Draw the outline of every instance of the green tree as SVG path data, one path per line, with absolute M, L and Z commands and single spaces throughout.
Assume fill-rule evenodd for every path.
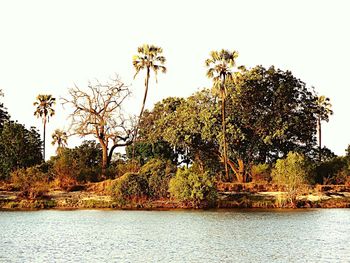
M 169 97 L 156 104 L 152 111 L 145 111 L 141 121 L 140 130 L 140 139 L 147 143 L 157 145 L 158 142 L 165 142 L 169 144 L 170 148 L 167 147 L 163 149 L 161 155 L 166 156 L 171 148 L 174 159 L 178 161 L 178 165 L 195 163 L 203 170 L 210 170 L 214 174 L 220 171 L 223 167 L 217 167 L 219 152 L 219 144 L 215 141 L 217 132 L 220 132 L 220 126 L 219 118 L 220 110 L 215 102 L 215 98 L 208 89 L 198 92 L 186 99 L 176 98 Z
M 184 151 L 182 147 L 171 140 L 165 138 L 167 133 L 165 128 L 173 129 L 177 125 L 172 120 L 173 116 L 185 99 L 179 98 L 170 97 L 165 99 L 160 102 L 156 103 L 152 111 L 145 110 L 140 122 L 140 126 L 139 143 L 143 144 L 147 147 L 143 153 L 143 154 L 147 154 L 147 148 L 151 145 L 150 155 L 159 156 L 166 158 L 166 156 L 172 158 L 171 156 L 177 161 L 181 158 Z M 138 144 L 135 144 L 135 150 L 138 155 L 139 148 Z M 130 149 L 127 149 L 127 153 L 129 152 L 130 157 Z M 169 149 L 167 144 L 169 144 L 171 149 Z M 157 147 L 157 145 L 165 147 Z M 143 157 L 146 159 L 146 156 Z
M 249 180 L 249 169 L 253 163 L 272 163 L 281 156 L 286 156 L 288 152 L 293 151 L 308 154 L 316 147 L 316 129 L 317 123 L 316 114 L 317 110 L 316 97 L 314 93 L 306 87 L 305 83 L 298 79 L 289 71 L 284 71 L 271 67 L 266 69 L 261 66 L 257 66 L 251 69 L 241 67 L 232 83 L 227 83 L 228 89 L 227 109 L 228 115 L 227 123 L 229 136 L 228 143 L 230 149 L 229 164 L 234 171 L 237 178 L 243 178 L 243 181 Z
M 144 109 L 148 92 L 150 75 L 151 69 L 154 73 L 157 82 L 157 74 L 159 70 L 163 73 L 166 73 L 166 68 L 164 65 L 166 61 L 165 57 L 161 55 L 163 52 L 163 48 L 152 45 L 145 44 L 142 46 L 138 47 L 138 54 L 133 57 L 133 65 L 136 71 L 134 79 L 141 70 L 146 69 L 145 88 L 144 96 L 142 106 L 140 111 L 138 124 L 135 131 L 135 135 L 134 139 L 136 139 L 139 125 Z
M 83 141 L 82 144 L 72 149 L 68 148 L 62 148 L 59 155 L 51 158 L 50 162 L 53 169 L 52 174 L 53 172 L 54 177 L 58 179 L 63 187 L 75 185 L 77 182 L 81 182 L 96 181 L 100 180 L 102 153 L 101 146 L 94 141 Z
M 222 121 L 222 126 L 223 148 L 223 157 L 225 169 L 226 178 L 229 179 L 229 174 L 227 160 L 228 160 L 227 151 L 226 130 L 226 126 L 225 103 L 227 94 L 226 81 L 232 79 L 233 77 L 232 69 L 235 65 L 235 60 L 238 56 L 238 53 L 236 51 L 222 50 L 220 51 L 212 51 L 210 54 L 210 58 L 205 61 L 206 66 L 209 67 L 207 74 L 208 77 L 213 79 L 214 84 L 213 87 L 214 92 L 219 94 L 221 99 Z
M 51 95 L 43 95 L 41 94 L 36 97 L 37 101 L 36 101 L 32 104 L 37 107 L 34 113 L 35 116 L 42 118 L 43 124 L 43 157 L 45 161 L 45 150 L 46 130 L 46 123 L 49 122 L 50 117 L 51 117 L 55 114 L 55 110 L 53 108 L 54 104 L 55 106 L 56 99 Z
M 32 126 L 29 130 L 23 125 L 15 122 L 9 121 L 10 122 L 5 122 L 3 127 L 0 131 L 0 177 L 3 179 L 8 179 L 9 173 L 17 169 L 24 168 L 39 164 L 43 161 L 43 157 L 41 152 L 42 146 L 42 142 L 38 133 Z
M 60 149 L 61 149 L 67 146 L 67 143 L 68 137 L 66 132 L 59 129 L 56 129 L 52 135 L 52 140 L 51 144 L 53 145 L 57 144 L 57 148 L 56 152 L 59 153 Z
M 302 193 L 305 188 L 305 186 L 308 182 L 308 178 L 309 170 L 305 156 L 302 154 L 293 152 L 289 152 L 286 158 L 277 160 L 276 164 L 271 174 L 273 182 L 286 189 L 288 197 L 292 205 L 294 206 L 296 201 L 297 196 Z
M 272 164 L 279 158 L 287 155 L 290 150 L 310 155 L 314 155 L 316 143 L 317 107 L 315 94 L 307 89 L 304 83 L 293 76 L 291 72 L 279 70 L 272 67 L 266 69 L 259 65 L 251 69 L 240 68 L 234 79 L 226 81 L 227 92 L 226 105 L 226 127 L 228 150 L 228 163 L 238 182 L 245 182 L 251 180 L 251 168 L 253 164 L 265 163 Z M 224 156 L 220 150 L 222 143 L 222 119 L 220 107 L 214 94 L 208 90 L 204 89 L 185 99 L 181 98 L 167 98 L 157 103 L 151 111 L 146 110 L 141 120 L 140 129 L 140 139 L 147 143 L 155 143 L 159 141 L 166 141 L 178 156 L 178 160 L 188 164 L 195 163 L 204 170 L 210 170 L 210 174 L 218 174 L 224 167 L 216 164 Z
M 329 116 L 333 114 L 333 112 L 331 108 L 332 106 L 329 98 L 322 95 L 317 97 L 317 104 L 318 108 L 317 109 L 317 122 L 318 132 L 319 152 L 319 160 L 321 163 L 322 157 L 322 135 L 321 122 L 324 121 L 328 122 L 329 120 Z
M 137 142 L 132 146 L 130 145 L 126 147 L 126 156 L 130 159 L 134 158 L 142 165 L 146 164 L 146 163 L 154 158 L 158 158 L 162 159 L 169 160 L 173 163 L 177 164 L 178 155 L 174 151 L 169 143 L 165 141 L 160 140 L 153 142 L 141 141 Z
M 1 130 L 3 126 L 6 121 L 9 121 L 10 117 L 8 113 L 6 108 L 5 108 L 3 103 L 0 102 L 0 128 Z M 0 97 L 4 96 L 3 95 L 1 88 L 0 91 Z

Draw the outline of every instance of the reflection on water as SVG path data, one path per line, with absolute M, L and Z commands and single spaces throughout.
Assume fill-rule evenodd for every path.
M 350 262 L 350 209 L 313 209 L 311 210 L 236 210 L 204 211 L 110 211 L 94 210 L 64 211 L 0 212 L 0 262 L 234 262 Z

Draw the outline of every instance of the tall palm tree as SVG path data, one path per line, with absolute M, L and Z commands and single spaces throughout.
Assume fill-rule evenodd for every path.
M 213 79 L 213 91 L 219 94 L 221 99 L 222 123 L 223 144 L 223 148 L 224 152 L 223 155 L 224 159 L 225 171 L 226 178 L 229 179 L 227 150 L 226 131 L 225 101 L 227 95 L 226 80 L 233 79 L 233 74 L 232 69 L 235 65 L 235 60 L 238 56 L 238 51 L 231 51 L 223 49 L 219 51 L 212 51 L 210 54 L 210 58 L 205 61 L 206 66 L 209 67 L 207 73 L 207 77 Z
M 165 57 L 161 55 L 163 52 L 163 48 L 152 45 L 145 44 L 138 48 L 138 54 L 133 57 L 133 65 L 136 71 L 134 77 L 135 79 L 137 75 L 141 70 L 146 69 L 145 88 L 144 96 L 141 110 L 139 115 L 138 124 L 136 128 L 134 140 L 136 139 L 141 117 L 144 111 L 145 104 L 148 92 L 151 69 L 154 72 L 156 81 L 157 83 L 157 74 L 159 70 L 163 73 L 166 73 L 166 68 L 164 65 L 166 61 Z
M 43 122 L 43 128 L 44 126 L 43 133 L 43 140 L 44 144 L 43 149 L 43 157 L 45 161 L 45 147 L 46 127 L 46 123 L 49 122 L 50 117 L 51 117 L 55 114 L 55 110 L 53 108 L 54 104 L 55 106 L 56 99 L 51 95 L 43 95 L 41 94 L 36 97 L 37 101 L 36 101 L 32 104 L 37 107 L 34 113 L 35 116 L 42 118 Z
M 317 105 L 318 109 L 317 120 L 318 133 L 319 151 L 319 161 L 323 160 L 322 159 L 322 151 L 321 153 L 322 147 L 322 143 L 321 139 L 322 135 L 321 122 L 324 121 L 328 122 L 329 120 L 329 116 L 333 114 L 333 112 L 331 108 L 332 106 L 329 98 L 322 95 L 317 97 Z
M 52 139 L 53 139 L 51 143 L 53 145 L 57 144 L 57 153 L 59 153 L 60 149 L 61 149 L 67 146 L 67 142 L 68 138 L 67 133 L 59 129 L 56 129 L 52 135 Z

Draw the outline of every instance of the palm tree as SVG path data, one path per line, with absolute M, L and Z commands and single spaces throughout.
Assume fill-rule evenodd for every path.
M 331 108 L 332 106 L 329 98 L 322 95 L 322 96 L 317 97 L 317 105 L 318 109 L 317 120 L 318 133 L 319 151 L 319 161 L 321 161 L 322 157 L 322 151 L 321 153 L 322 148 L 322 144 L 321 137 L 322 133 L 321 126 L 321 121 L 325 121 L 328 122 L 329 120 L 329 116 L 333 114 L 333 112 Z
M 146 69 L 145 87 L 145 91 L 141 110 L 139 115 L 138 124 L 136 128 L 134 140 L 136 139 L 141 117 L 143 113 L 147 96 L 149 84 L 149 81 L 151 70 L 154 72 L 156 81 L 157 83 L 157 74 L 159 70 L 163 73 L 166 73 L 166 68 L 164 65 L 166 61 L 165 57 L 161 55 L 163 52 L 163 48 L 152 45 L 145 44 L 138 48 L 138 54 L 133 57 L 133 65 L 136 71 L 134 77 L 135 79 L 137 75 L 141 70 Z
M 229 179 L 227 150 L 226 131 L 225 101 L 227 96 L 226 81 L 233 78 L 233 74 L 232 69 L 235 65 L 235 60 L 238 56 L 238 51 L 232 51 L 222 49 L 221 51 L 212 51 L 210 54 L 210 58 L 205 61 L 206 66 L 209 67 L 207 73 L 207 77 L 213 79 L 213 91 L 219 94 L 221 98 L 222 124 L 223 143 L 223 147 L 224 153 L 223 153 L 225 169 L 225 174 L 227 179 Z
M 51 143 L 53 145 L 57 144 L 57 151 L 55 152 L 59 153 L 60 149 L 61 149 L 67 146 L 67 142 L 68 138 L 67 133 L 59 129 L 56 129 L 52 135 L 52 139 L 53 139 Z
M 54 104 L 55 106 L 56 99 L 51 95 L 43 95 L 41 94 L 36 97 L 37 101 L 36 101 L 32 104 L 37 107 L 34 113 L 35 116 L 42 118 L 43 122 L 44 129 L 43 130 L 43 140 L 44 144 L 43 149 L 43 157 L 45 161 L 45 147 L 46 127 L 46 123 L 49 122 L 49 118 L 53 116 L 55 114 L 55 110 L 53 108 Z

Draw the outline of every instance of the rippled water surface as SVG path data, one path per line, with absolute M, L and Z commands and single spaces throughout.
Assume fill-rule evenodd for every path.
M 111 211 L 95 210 L 63 211 L 49 210 L 25 212 L 0 212 L 0 262 L 350 262 L 350 209 L 318 209 L 313 210 L 239 210 L 201 211 Z

